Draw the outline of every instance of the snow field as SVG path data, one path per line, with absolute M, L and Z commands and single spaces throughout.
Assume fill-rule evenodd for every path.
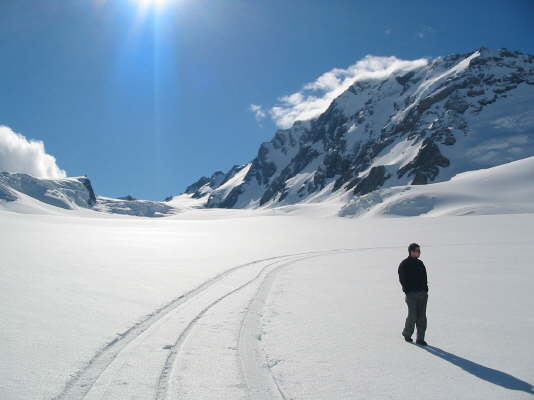
M 528 394 L 495 383 L 496 378 L 480 378 L 469 370 L 468 361 L 483 366 L 481 376 L 492 369 L 514 388 L 532 384 L 533 354 L 527 339 L 533 327 L 532 297 L 528 290 L 534 281 L 531 266 L 533 252 L 530 239 L 534 218 L 533 214 L 426 218 L 377 218 L 357 219 L 284 215 L 267 216 L 247 210 L 198 210 L 164 219 L 31 215 L 0 212 L 0 312 L 2 316 L 0 380 L 0 399 L 16 399 L 229 398 L 399 398 L 406 395 L 399 387 L 401 379 L 424 377 L 418 392 L 428 397 L 431 389 L 449 394 L 448 382 L 460 382 L 465 391 L 472 386 L 486 399 L 523 398 Z M 464 369 L 405 342 L 399 337 L 406 311 L 395 270 L 412 240 L 420 243 L 429 273 L 429 344 L 464 359 Z M 368 302 L 378 292 L 381 302 Z M 414 375 L 398 368 L 412 367 Z
M 496 243 L 435 244 L 422 246 L 421 258 L 426 264 L 429 280 L 427 349 L 405 342 L 401 335 L 407 310 L 400 284 L 394 278 L 399 263 L 404 256 L 404 249 L 386 248 L 369 249 L 310 260 L 285 269 L 279 273 L 265 308 L 262 341 L 267 358 L 276 361 L 271 370 L 289 399 L 395 399 L 418 398 L 445 399 L 529 399 L 534 393 L 534 349 L 531 342 L 531 333 L 534 329 L 532 286 L 534 273 L 530 267 L 534 249 L 526 240 L 509 240 Z

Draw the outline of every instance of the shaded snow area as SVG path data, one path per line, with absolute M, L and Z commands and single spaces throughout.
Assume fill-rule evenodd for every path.
M 152 219 L 123 215 L 113 215 L 81 209 L 39 215 L 0 210 L 0 355 L 0 399 L 110 399 L 307 399 L 532 399 L 534 379 L 534 348 L 531 340 L 534 324 L 532 288 L 534 284 L 532 232 L 534 227 L 534 214 L 485 215 L 396 218 L 339 218 L 326 202 L 318 218 L 317 209 L 303 205 L 296 215 L 253 210 L 192 209 L 173 216 Z M 396 271 L 411 241 L 420 243 L 429 281 L 427 348 L 404 342 L 401 333 L 407 311 Z M 461 175 L 451 181 L 459 184 L 470 175 Z
M 460 173 L 450 180 L 445 182 L 424 185 L 400 186 L 378 190 L 364 196 L 354 197 L 338 212 L 342 216 L 368 216 L 372 215 L 391 216 L 408 216 L 423 215 L 428 216 L 482 214 L 534 213 L 534 156 L 491 168 Z
M 49 213 L 61 212 L 56 208 L 67 209 L 77 209 L 81 207 L 87 208 L 94 204 L 96 200 L 94 193 L 87 178 L 83 177 L 75 177 L 56 179 L 39 179 L 26 174 L 19 173 L 14 174 L 6 172 L 0 172 L 0 203 L 2 207 L 17 212 L 30 213 L 34 212 Z M 21 199 L 17 204 L 7 204 L 14 201 Z M 52 208 L 48 207 L 49 204 Z
M 174 214 L 178 211 L 176 208 L 164 202 L 160 202 L 144 200 L 129 200 L 110 198 L 99 196 L 98 195 L 96 204 L 93 206 L 93 210 L 110 213 L 132 215 L 150 217 L 160 217 Z

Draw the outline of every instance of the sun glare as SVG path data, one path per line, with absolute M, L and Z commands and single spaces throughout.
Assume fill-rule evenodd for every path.
M 154 7 L 159 8 L 164 7 L 167 2 L 167 0 L 136 0 L 143 8 Z

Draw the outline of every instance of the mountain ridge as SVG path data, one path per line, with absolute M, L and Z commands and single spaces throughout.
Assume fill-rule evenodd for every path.
M 351 214 L 346 210 L 361 210 L 361 206 L 377 200 L 391 201 L 390 195 L 414 186 L 443 182 L 468 171 L 488 169 L 492 173 L 499 173 L 491 168 L 534 156 L 534 56 L 508 50 L 482 47 L 473 52 L 444 56 L 422 62 L 403 64 L 389 75 L 356 80 L 317 117 L 304 121 L 296 121 L 290 128 L 278 129 L 271 140 L 261 144 L 256 157 L 249 163 L 234 165 L 226 172 L 216 170 L 210 177 L 204 176 L 188 186 L 182 194 L 168 197 L 162 202 L 138 200 L 130 196 L 115 199 L 96 195 L 87 176 L 56 179 L 38 179 L 26 174 L 0 172 L 0 205 L 5 209 L 51 212 L 48 205 L 69 210 L 82 208 L 108 213 L 155 217 L 171 215 L 194 208 L 232 208 L 239 209 L 282 208 L 291 209 L 291 205 L 336 201 L 341 208 L 339 215 L 345 216 Z
M 482 47 L 472 52 L 438 57 L 419 67 L 399 69 L 385 78 L 356 80 L 347 90 L 337 97 L 321 115 L 308 121 L 296 121 L 291 128 L 278 129 L 271 140 L 260 145 L 257 155 L 251 162 L 232 167 L 226 174 L 219 170 L 210 177 L 202 177 L 179 196 L 199 199 L 198 207 L 251 208 L 282 205 L 311 200 L 323 191 L 352 191 L 354 195 L 364 195 L 382 187 L 409 184 L 415 185 L 446 180 L 458 173 L 472 169 L 487 168 L 534 154 L 534 134 L 513 128 L 507 118 L 523 118 L 530 128 L 529 115 L 533 109 L 528 103 L 534 99 L 534 56 L 504 49 Z M 476 118 L 485 120 L 487 126 L 499 121 L 506 132 L 491 132 L 485 136 L 480 132 L 489 128 L 477 126 Z M 218 189 L 246 167 L 248 172 L 230 188 Z M 518 147 L 503 145 L 510 139 L 524 142 Z M 497 103 L 505 108 L 505 114 L 491 108 Z

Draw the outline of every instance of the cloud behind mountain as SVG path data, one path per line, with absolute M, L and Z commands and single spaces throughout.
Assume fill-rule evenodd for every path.
M 8 172 L 25 173 L 40 178 L 62 178 L 66 176 L 66 172 L 57 165 L 55 157 L 46 153 L 45 147 L 43 141 L 28 139 L 21 134 L 15 132 L 9 127 L 0 125 L 0 171 Z

